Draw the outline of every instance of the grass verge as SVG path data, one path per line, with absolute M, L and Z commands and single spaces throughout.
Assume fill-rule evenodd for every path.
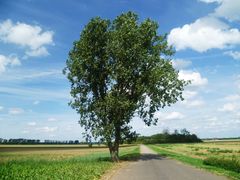
M 79 179 L 84 180 L 95 179 L 99 179 L 108 169 L 112 168 L 115 164 L 111 162 L 110 158 L 108 153 L 95 153 L 90 155 L 79 157 L 74 157 L 66 159 L 58 160 L 50 161 L 52 160 L 41 159 L 13 160 L 6 162 L 0 163 L 0 180 L 15 180 L 26 179 L 43 180 L 52 179 L 50 180 L 59 179 L 70 180 Z M 139 147 L 132 147 L 130 148 L 122 149 L 120 155 L 120 159 L 124 160 L 128 159 L 130 160 L 139 156 Z
M 212 166 L 205 164 L 204 165 L 204 160 L 195 158 L 189 156 L 185 156 L 181 154 L 171 152 L 164 149 L 162 149 L 157 145 L 148 145 L 148 147 L 155 151 L 159 154 L 163 156 L 171 157 L 172 158 L 178 160 L 182 162 L 196 167 L 199 168 L 205 169 L 220 175 L 224 175 L 230 178 L 235 180 L 239 180 L 240 178 L 240 174 L 236 172 L 227 170 L 219 167 Z
M 237 173 L 240 173 L 240 161 L 235 158 L 237 157 L 233 156 L 232 159 L 219 158 L 213 157 L 209 157 L 203 160 L 203 162 L 205 165 L 209 165 L 219 167 L 224 169 L 233 171 Z

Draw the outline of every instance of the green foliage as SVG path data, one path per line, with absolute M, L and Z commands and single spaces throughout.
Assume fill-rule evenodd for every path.
M 136 133 L 132 132 L 129 123 L 132 118 L 137 113 L 147 125 L 155 124 L 157 120 L 154 116 L 155 111 L 175 103 L 182 98 L 182 92 L 186 82 L 178 79 L 178 73 L 172 66 L 169 60 L 170 56 L 174 53 L 171 47 L 167 45 L 166 35 L 157 35 L 158 27 L 157 23 L 149 19 L 139 23 L 137 14 L 130 12 L 119 15 L 114 21 L 103 19 L 99 17 L 93 18 L 85 27 L 82 32 L 79 40 L 75 41 L 72 49 L 69 54 L 64 71 L 71 84 L 71 95 L 73 98 L 70 104 L 80 115 L 80 125 L 85 127 L 86 132 L 95 137 L 100 137 L 107 141 L 108 146 L 115 146 L 114 149 L 118 149 L 118 144 L 122 142 L 126 139 L 130 139 L 136 137 Z
M 232 159 L 219 158 L 213 157 L 206 158 L 203 162 L 205 165 L 209 165 L 219 167 L 224 169 L 233 171 L 239 173 L 240 173 L 240 161 L 235 158 L 237 157 L 233 156 Z
M 138 137 L 137 142 L 147 144 L 153 144 L 170 143 L 186 143 L 203 142 L 194 134 L 192 134 L 185 129 L 184 129 L 180 131 L 182 133 L 178 133 L 177 129 L 173 134 L 168 133 L 170 132 L 165 132 L 160 134 L 156 134 L 151 136 L 144 136 Z

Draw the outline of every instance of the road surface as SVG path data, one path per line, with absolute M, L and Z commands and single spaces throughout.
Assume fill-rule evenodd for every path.
M 144 145 L 140 146 L 141 153 L 141 157 L 138 161 L 129 163 L 129 165 L 118 170 L 110 179 L 113 180 L 227 180 L 227 178 L 220 176 L 214 175 L 209 172 L 195 168 L 191 166 L 186 165 L 174 160 L 162 157 L 158 155 L 153 151 Z

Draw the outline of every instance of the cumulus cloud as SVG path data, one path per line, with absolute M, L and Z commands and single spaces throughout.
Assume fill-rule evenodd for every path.
M 155 117 L 159 118 L 159 120 L 179 120 L 184 118 L 185 117 L 182 113 L 178 112 L 173 111 L 175 112 L 165 113 L 157 112 L 155 115 Z
M 237 104 L 235 103 L 227 103 L 223 105 L 224 106 L 218 109 L 218 110 L 224 112 L 234 112 L 239 108 Z
M 199 93 L 197 91 L 193 91 L 185 90 L 184 92 L 183 90 L 183 95 L 184 99 L 188 99 L 186 100 L 193 98 L 194 97 Z
M 174 68 L 177 69 L 183 69 L 189 67 L 192 63 L 192 62 L 188 60 L 179 59 L 175 59 L 171 61 Z
M 52 122 L 53 121 L 57 121 L 57 119 L 55 118 L 50 117 L 52 118 L 48 118 L 48 121 Z
M 30 132 L 28 130 L 24 130 L 20 133 L 27 134 Z
M 227 51 L 223 54 L 231 56 L 232 58 L 236 60 L 240 60 L 240 51 Z
M 226 24 L 216 18 L 212 17 L 206 17 L 198 19 L 196 21 L 190 24 L 185 24 L 184 26 L 175 28 L 171 30 L 169 35 L 168 38 L 168 43 L 176 48 L 177 51 L 182 50 L 189 48 L 199 52 L 204 52 L 210 49 L 216 48 L 221 49 L 234 45 L 239 45 L 240 43 L 240 32 L 239 30 L 235 28 L 231 28 Z
M 7 20 L 0 23 L 0 40 L 6 43 L 10 43 L 22 46 L 22 47 L 26 48 L 26 52 L 25 52 L 27 56 L 35 56 L 33 57 L 40 56 L 45 56 L 49 54 L 45 46 L 48 45 L 52 45 L 53 43 L 53 32 L 51 31 L 43 31 L 41 27 L 36 25 L 34 26 L 20 22 L 14 23 L 10 20 Z
M 37 100 L 32 103 L 35 105 L 37 105 L 41 102 Z
M 43 127 L 37 128 L 38 131 L 46 133 L 51 133 L 57 131 L 58 127 L 50 127 L 47 126 Z
M 31 126 L 36 126 L 36 122 L 30 122 L 26 125 Z
M 204 101 L 200 99 L 196 99 L 196 97 L 198 94 L 198 92 L 196 91 L 191 91 L 187 90 L 183 92 L 184 101 L 181 102 L 181 105 L 182 103 L 185 107 L 189 108 L 196 107 L 200 107 L 204 105 L 205 103 Z
M 15 115 L 24 113 L 24 110 L 21 108 L 10 108 L 8 112 L 10 113 L 8 114 Z
M 217 9 L 216 7 L 215 14 L 216 15 L 220 17 L 223 17 L 231 21 L 237 21 L 235 20 L 239 21 L 240 19 L 240 1 L 238 0 L 223 0 L 221 4 Z
M 5 71 L 7 66 L 17 66 L 21 65 L 21 63 L 17 56 L 14 55 L 6 56 L 0 54 L 0 73 L 4 72 Z
M 229 95 L 224 98 L 224 100 L 229 101 L 239 101 L 240 99 L 240 95 L 236 94 L 232 94 L 234 95 Z
M 219 17 L 222 17 L 230 21 L 239 21 L 240 19 L 240 1 L 238 0 L 198 0 L 207 3 L 212 3 L 217 2 L 219 4 L 212 15 Z
M 209 3 L 218 2 L 219 3 L 223 1 L 221 0 L 198 0 L 201 2 Z
M 189 108 L 194 107 L 200 107 L 204 105 L 206 103 L 202 100 L 186 100 L 182 102 L 185 106 Z
M 192 86 L 197 87 L 206 85 L 208 83 L 208 79 L 207 78 L 203 78 L 199 72 L 190 71 L 188 70 L 189 71 L 184 70 L 180 70 L 179 73 L 179 79 L 184 79 L 182 80 L 189 81 L 190 79 L 191 83 L 189 86 Z

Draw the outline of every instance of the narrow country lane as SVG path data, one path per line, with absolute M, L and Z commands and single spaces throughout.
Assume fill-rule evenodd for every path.
M 227 180 L 227 177 L 218 176 L 206 171 L 195 168 L 191 166 L 186 165 L 174 160 L 162 157 L 161 157 L 156 153 L 144 145 L 140 145 L 141 153 L 141 157 L 137 162 L 132 162 L 128 165 L 117 171 L 111 178 L 111 180 Z

